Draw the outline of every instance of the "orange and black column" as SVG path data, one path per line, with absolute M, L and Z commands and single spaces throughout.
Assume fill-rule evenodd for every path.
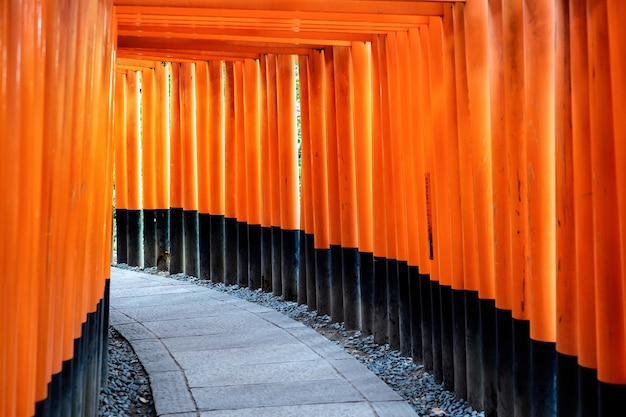
M 299 185 L 295 106 L 296 101 L 294 61 L 295 57 L 291 55 L 282 55 L 277 57 L 277 82 L 278 136 L 280 149 L 279 164 L 281 205 L 280 203 L 281 249 L 282 264 L 281 268 L 282 294 L 285 300 L 294 300 L 297 294 L 299 238 L 300 218 L 300 211 L 298 201 Z
M 169 125 L 170 151 L 170 219 L 169 231 L 170 251 L 170 268 L 169 273 L 174 274 L 184 272 L 184 250 L 183 227 L 183 200 L 182 151 L 181 132 L 180 69 L 181 65 L 175 62 L 171 67 L 170 89 L 171 93 L 170 102 L 170 121 Z
M 229 285 L 237 284 L 238 268 L 237 262 L 238 254 L 237 202 L 238 197 L 237 190 L 237 146 L 235 112 L 235 91 L 234 62 L 226 61 L 225 66 L 224 95 L 225 166 L 225 208 L 224 231 L 224 267 L 225 283 Z
M 262 55 L 260 60 L 259 111 L 260 145 L 263 156 L 261 160 L 260 174 L 262 179 L 261 184 L 261 244 L 260 248 L 261 254 L 261 281 L 262 289 L 268 292 L 272 290 L 272 242 L 271 237 L 272 233 L 271 224 L 272 209 L 271 182 L 271 168 L 269 155 L 270 125 L 268 114 L 268 55 Z
M 239 286 L 246 287 L 249 285 L 248 219 L 248 206 L 247 185 L 248 179 L 247 175 L 246 156 L 245 117 L 244 92 L 244 65 L 242 61 L 236 61 L 233 68 L 234 80 L 234 112 L 236 147 L 236 188 L 231 191 L 237 194 L 236 216 L 237 222 L 237 282 Z
M 168 113 L 170 105 L 170 100 L 168 95 L 169 87 L 170 63 L 157 63 L 155 69 L 155 90 L 156 95 L 155 112 L 156 117 L 155 124 L 156 146 L 155 145 L 156 195 L 156 208 L 155 215 L 156 237 L 156 247 L 157 257 L 169 252 L 169 234 L 170 202 L 170 136 L 168 118 Z
M 198 276 L 199 267 L 198 216 L 197 133 L 196 69 L 195 63 L 185 62 L 180 65 L 180 105 L 181 123 L 180 127 L 181 135 L 181 148 L 182 178 L 184 186 L 182 191 L 183 211 L 183 218 L 182 227 L 184 246 L 184 272 L 189 275 Z
M 316 310 L 322 314 L 330 314 L 331 310 L 330 279 L 330 245 L 328 211 L 328 199 L 327 142 L 325 89 L 326 91 L 325 54 L 324 49 L 312 50 L 308 60 L 308 84 L 310 143 L 310 155 L 311 173 L 316 173 L 311 177 L 312 189 L 314 234 L 315 260 L 315 278 Z M 310 304 L 313 300 L 308 300 Z
M 115 117 L 114 121 L 115 159 L 115 209 L 117 248 L 117 263 L 128 264 L 128 200 L 127 193 L 128 187 L 127 142 L 126 91 L 127 87 L 126 82 L 127 76 L 126 71 L 116 73 L 115 94 Z
M 141 146 L 143 206 L 143 217 L 142 221 L 143 235 L 143 254 L 145 267 L 156 267 L 157 253 L 156 226 L 156 177 L 157 173 L 156 166 L 156 157 L 157 139 L 156 134 L 157 112 L 157 89 L 154 69 L 149 68 L 142 71 L 141 100 L 141 120 L 142 124 L 141 133 Z
M 209 118 L 208 139 L 209 143 L 208 152 L 208 163 L 211 168 L 209 183 L 210 194 L 209 202 L 210 224 L 210 279 L 214 282 L 224 282 L 225 272 L 225 157 L 224 124 L 224 111 L 223 78 L 222 74 L 223 66 L 223 61 L 210 61 L 208 65 L 209 99 Z
M 210 248 L 210 201 L 211 191 L 209 182 L 211 174 L 211 167 L 209 163 L 209 149 L 210 145 L 209 128 L 209 95 L 208 62 L 204 61 L 196 61 L 196 105 L 197 151 L 198 181 L 198 222 L 199 278 L 205 280 L 210 280 L 210 274 L 211 253 Z
M 140 144 L 141 140 L 140 133 L 140 79 L 139 72 L 133 71 L 127 71 L 127 146 L 128 190 L 128 209 L 127 213 L 128 223 L 128 265 L 135 266 L 143 266 L 142 235 L 141 212 L 142 207 L 140 189 L 141 191 L 141 163 Z

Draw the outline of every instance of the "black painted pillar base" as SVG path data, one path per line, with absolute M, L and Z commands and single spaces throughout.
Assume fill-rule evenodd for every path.
M 465 295 L 463 290 L 452 289 L 452 312 L 453 334 L 453 349 L 454 371 L 454 390 L 456 395 L 461 398 L 467 398 L 467 385 L 466 362 L 465 335 Z M 510 416 L 513 414 L 502 414 Z
M 142 225 L 141 218 L 142 214 L 141 210 L 127 210 L 128 228 L 128 266 L 143 266 L 142 237 Z
M 284 300 L 295 301 L 297 296 L 297 289 L 299 266 L 299 230 L 282 230 L 281 242 L 282 262 L 281 266 L 282 282 L 282 295 Z
M 531 363 L 531 373 L 530 377 L 531 383 L 531 399 L 532 397 L 531 409 L 532 417 L 551 417 L 556 416 L 556 387 L 555 383 L 556 365 L 556 348 L 555 343 L 537 341 L 531 339 L 530 343 Z
M 248 225 L 244 222 L 238 221 L 237 224 L 238 246 L 237 251 L 237 269 L 238 273 L 237 280 L 237 284 L 241 287 L 248 287 L 249 283 L 248 256 Z
M 156 226 L 156 210 L 152 209 L 143 209 L 143 239 L 144 261 L 144 268 L 152 267 L 156 266 L 157 255 Z
M 481 352 L 482 348 L 481 344 L 482 340 L 480 324 L 480 311 L 478 297 L 478 291 L 473 291 L 465 290 L 466 334 L 466 353 L 467 385 L 467 401 L 476 409 L 482 409 L 483 392 L 482 377 L 482 356 Z
M 387 287 L 387 260 L 383 257 L 378 257 L 374 256 L 374 288 L 373 305 L 374 309 L 373 314 L 373 327 L 374 341 L 380 345 L 388 343 L 388 315 L 387 306 L 388 302 Z
M 316 278 L 317 274 L 316 269 L 316 253 L 314 239 L 314 234 L 305 234 L 306 254 L 306 290 L 306 302 L 310 311 L 316 310 L 317 299 L 316 286 Z M 303 262 L 302 258 L 300 261 Z
M 496 323 L 496 315 L 495 300 L 485 299 L 479 299 L 480 318 L 481 334 L 482 358 L 483 408 L 486 417 L 497 417 L 497 362 Z
M 512 372 L 513 366 L 512 323 L 511 310 L 496 309 L 496 327 L 497 371 L 497 415 L 514 416 L 514 376 Z
M 420 291 L 421 301 L 420 305 L 421 311 L 421 326 L 422 341 L 423 363 L 426 370 L 432 373 L 433 367 L 433 333 L 432 328 L 433 324 L 432 317 L 432 304 L 430 286 L 430 275 L 426 274 L 420 274 Z
M 422 332 L 421 334 L 422 323 L 421 310 L 420 287 L 419 267 L 415 266 L 409 266 L 409 276 L 408 280 L 410 305 L 411 311 L 411 356 L 416 363 L 423 364 Z
M 357 330 L 360 326 L 360 299 L 359 254 L 357 248 L 342 248 L 342 261 L 343 301 L 344 313 L 344 325 L 347 330 Z
M 556 384 L 557 390 L 556 395 L 557 405 L 557 416 L 562 417 L 579 415 L 578 412 L 579 401 L 572 401 L 578 397 L 578 372 L 577 357 L 572 355 L 567 355 L 557 352 L 557 379 Z
M 359 252 L 360 262 L 360 271 L 359 271 L 361 286 L 361 333 L 365 336 L 373 335 L 374 293 L 374 269 L 373 264 L 374 260 L 373 253 L 365 252 Z
M 398 261 L 395 259 L 387 259 L 387 308 L 389 345 L 393 349 L 400 350 L 400 331 L 399 306 Z
M 299 230 L 299 239 L 300 243 L 299 248 L 299 253 L 298 255 L 299 259 L 298 276 L 299 278 L 297 284 L 297 304 L 307 304 L 307 272 L 306 268 L 307 260 L 307 245 L 306 234 L 304 230 Z
M 407 261 L 398 261 L 398 308 L 399 328 L 400 350 L 404 356 L 412 356 L 412 328 L 411 303 L 409 277 L 409 269 Z
M 235 285 L 238 281 L 238 253 L 239 249 L 238 238 L 238 223 L 236 219 L 232 218 L 225 218 L 224 229 L 225 227 L 225 249 L 224 253 L 225 261 L 225 285 Z
M 63 362 L 61 372 L 52 375 L 51 381 L 48 385 L 48 397 L 35 404 L 35 417 L 63 417 L 72 415 L 90 417 L 96 417 L 98 413 L 100 387 L 103 379 L 102 371 L 105 366 L 107 343 L 106 344 L 105 328 L 108 333 L 108 292 L 105 286 L 104 296 L 94 312 L 87 315 L 86 320 L 82 325 L 80 338 L 74 340 L 74 351 L 72 359 Z
M 170 213 L 169 209 L 157 209 L 155 213 L 156 221 L 156 232 L 157 252 L 157 256 L 169 251 L 169 229 Z
M 611 384 L 598 381 L 598 417 L 623 417 L 625 413 L 624 404 L 624 400 L 626 397 L 626 385 L 616 384 Z
M 184 247 L 184 272 L 188 275 L 198 277 L 199 273 L 199 255 L 198 228 L 198 214 L 196 210 L 183 210 L 183 225 Z
M 210 215 L 207 213 L 198 213 L 199 249 L 199 278 L 203 280 L 210 280 Z
M 223 215 L 210 215 L 210 280 L 215 283 L 224 283 L 225 281 L 225 219 Z
M 123 264 L 127 264 L 128 260 L 128 215 L 126 209 L 116 209 L 116 237 L 117 241 L 116 243 L 117 263 Z
M 339 322 L 343 322 L 343 298 L 342 261 L 341 246 L 337 245 L 330 245 L 330 260 L 331 264 L 330 277 L 330 285 L 331 311 L 330 315 L 333 321 Z
M 315 278 L 316 290 L 316 308 L 319 315 L 329 315 L 331 312 L 331 288 L 330 280 L 331 268 L 331 258 L 330 249 L 315 249 L 315 260 L 316 274 Z
M 433 375 L 438 382 L 443 382 L 443 377 L 442 346 L 441 339 L 441 313 L 440 286 L 438 281 L 432 281 L 431 279 L 430 284 L 431 312 L 432 322 L 432 335 L 433 357 Z
M 283 294 L 282 285 L 282 230 L 278 227 L 272 226 L 271 252 L 272 272 L 272 291 L 274 295 L 280 296 Z
M 170 208 L 170 274 L 182 273 L 184 270 L 184 248 L 183 223 L 183 208 Z
M 583 417 L 598 414 L 599 410 L 598 398 L 599 390 L 597 375 L 597 370 L 595 369 L 588 368 L 578 365 L 578 394 L 579 412 L 577 416 Z
M 262 227 L 261 232 L 261 264 L 262 286 L 263 291 L 270 292 L 272 291 L 272 261 L 271 254 L 272 250 L 271 245 L 272 240 L 271 237 L 272 232 L 270 227 Z
M 452 390 L 454 389 L 454 373 L 453 326 L 452 291 L 451 287 L 446 285 L 440 285 L 441 315 L 441 329 L 442 359 L 443 381 L 447 389 Z
M 529 321 L 525 320 L 520 320 L 513 318 L 513 365 L 512 369 L 514 377 L 514 408 L 515 416 L 531 416 L 530 389 L 531 382 L 530 379 L 530 342 Z
M 257 225 L 248 225 L 248 280 L 249 288 L 254 289 L 260 289 L 262 285 L 261 258 L 261 224 Z

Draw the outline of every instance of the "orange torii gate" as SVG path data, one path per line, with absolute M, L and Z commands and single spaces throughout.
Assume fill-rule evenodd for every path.
M 63 415 L 72 406 L 94 416 L 105 345 L 112 189 L 115 183 L 117 262 L 150 267 L 167 253 L 170 273 L 183 272 L 216 282 L 260 288 L 298 302 L 394 347 L 421 363 L 440 381 L 490 416 L 621 415 L 620 401 L 626 392 L 626 126 L 622 113 L 626 107 L 626 36 L 618 25 L 626 16 L 626 8 L 620 0 L 545 2 L 537 0 L 438 1 L 380 0 L 188 0 L 183 7 L 175 0 L 94 0 L 70 5 L 36 0 L 14 0 L 0 10 L 1 85 L 0 139 L 8 157 L 0 169 L 7 186 L 0 210 L 0 264 L 10 266 L 0 292 L 0 416 Z M 70 386 L 84 386 L 85 392 L 71 392 Z

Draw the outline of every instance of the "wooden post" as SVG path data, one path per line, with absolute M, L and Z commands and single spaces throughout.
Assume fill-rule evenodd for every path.
M 157 254 L 156 235 L 156 155 L 157 139 L 156 134 L 157 112 L 155 71 L 149 68 L 142 71 L 141 104 L 142 111 L 141 146 L 141 156 L 143 203 L 143 245 L 144 267 L 156 267 Z
M 141 171 L 140 139 L 139 100 L 139 73 L 135 71 L 129 71 L 127 74 L 127 136 L 128 146 L 127 150 L 128 162 L 128 264 L 131 266 L 143 266 L 141 215 L 142 208 L 140 191 Z
M 224 99 L 225 165 L 225 221 L 224 225 L 225 245 L 225 284 L 232 285 L 237 283 L 238 271 L 237 259 L 238 257 L 238 238 L 237 215 L 238 196 L 237 189 L 237 144 L 235 114 L 235 98 L 234 87 L 235 83 L 234 72 L 234 62 L 230 61 L 225 63 Z
M 180 71 L 180 64 L 172 64 L 171 71 L 170 89 L 171 93 L 169 130 L 170 134 L 170 231 L 170 274 L 183 273 L 184 267 L 183 211 L 183 178 L 181 128 Z
M 127 143 L 126 104 L 127 90 L 126 81 L 127 77 L 126 72 L 116 74 L 115 109 L 114 133 L 115 147 L 115 193 L 116 215 L 117 257 L 117 263 L 128 263 L 128 212 L 128 198 L 127 196 L 128 190 Z

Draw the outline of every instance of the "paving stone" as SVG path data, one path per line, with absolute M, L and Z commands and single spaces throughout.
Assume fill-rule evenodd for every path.
M 363 397 L 347 382 L 343 380 L 324 380 L 316 381 L 290 382 L 266 384 L 252 384 L 248 385 L 200 388 L 192 388 L 192 393 L 201 411 L 223 409 L 229 410 L 242 408 L 310 404 L 342 403 L 363 401 Z
M 191 396 L 185 381 L 183 373 L 179 371 L 169 371 L 165 372 L 158 372 L 149 374 L 155 406 L 158 415 L 164 415 L 176 413 L 193 412 L 197 411 L 194 401 Z
M 269 329 L 261 328 L 255 328 L 242 332 L 233 332 L 217 334 L 163 338 L 162 340 L 169 350 L 179 353 L 193 351 L 203 351 L 225 349 L 239 348 L 251 346 L 255 346 L 260 350 L 266 349 L 267 345 L 275 345 L 277 340 L 281 340 L 292 343 L 297 341 L 295 339 L 285 336 L 284 332 L 278 328 L 274 327 Z
M 154 339 L 155 335 L 150 332 L 147 328 L 140 323 L 134 322 L 120 325 L 116 325 L 115 328 L 124 338 L 130 342 L 137 340 L 148 339 Z
M 146 370 L 150 374 L 155 372 L 174 371 L 179 371 L 180 369 L 160 339 L 147 339 L 145 340 L 135 340 L 132 345 L 135 352 Z
M 271 310 L 264 313 L 258 313 L 257 316 L 281 328 L 285 329 L 302 328 L 307 326 L 286 316 L 275 310 Z
M 371 404 L 379 417 L 416 417 L 417 413 L 413 410 L 409 404 L 403 401 L 393 401 L 389 402 L 375 402 Z
M 213 361 L 209 364 L 196 367 L 185 372 L 189 386 L 193 388 L 200 387 L 259 384 L 267 383 L 311 381 L 318 381 L 335 379 L 340 380 L 341 376 L 327 361 L 321 359 L 312 361 L 259 364 L 253 364 L 245 366 L 234 366 L 228 362 L 219 362 Z
M 257 407 L 251 408 L 231 410 L 219 410 L 202 412 L 200 417 L 304 417 L 302 416 L 311 417 L 377 417 L 372 408 L 366 403 L 358 402 L 356 403 L 311 404 L 292 406 L 266 407 L 261 408 Z
M 251 314 L 236 313 L 227 317 L 213 317 L 209 316 L 174 320 L 145 322 L 144 325 L 159 337 L 165 338 L 219 334 L 244 331 L 255 327 L 260 320 Z
M 133 319 L 113 308 L 111 308 L 109 312 L 109 323 L 114 326 L 125 324 L 133 323 L 137 321 Z
M 352 358 L 339 360 L 330 360 L 330 364 L 343 376 L 357 388 L 366 399 L 372 402 L 393 401 L 402 401 L 402 398 L 395 392 L 383 381 L 363 365 Z

